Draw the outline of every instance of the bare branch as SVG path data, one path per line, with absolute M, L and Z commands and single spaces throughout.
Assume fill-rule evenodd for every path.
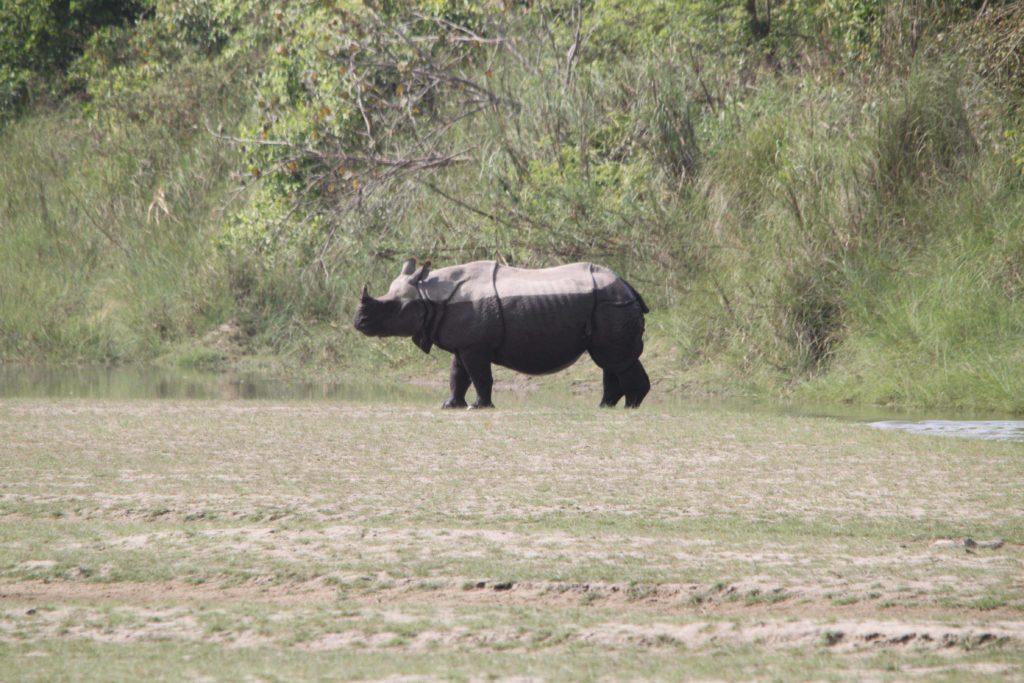
M 514 227 L 514 224 L 500 217 L 473 206 L 454 196 L 445 192 L 439 188 L 433 183 L 424 181 L 422 185 L 449 201 L 469 211 L 494 222 L 498 223 L 507 227 Z
M 578 59 L 582 41 L 582 22 L 583 16 L 582 0 L 577 0 L 574 9 L 576 21 L 574 33 L 574 40 L 566 56 L 566 64 L 565 87 L 568 88 L 571 82 L 572 72 L 574 62 Z

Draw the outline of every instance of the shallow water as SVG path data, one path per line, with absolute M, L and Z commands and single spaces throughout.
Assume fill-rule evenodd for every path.
M 259 374 L 207 373 L 176 369 L 133 366 L 108 367 L 86 366 L 61 367 L 0 365 L 0 398 L 56 398 L 133 400 L 154 399 L 284 400 L 339 400 L 365 402 L 440 405 L 446 391 L 445 383 L 347 382 L 282 379 Z M 791 415 L 861 423 L 876 429 L 904 431 L 917 434 L 1003 441 L 1024 442 L 1024 420 L 1002 419 L 974 419 L 976 415 L 940 416 L 872 407 L 829 405 L 804 406 L 763 401 L 700 399 L 657 395 L 655 390 L 646 402 L 667 410 L 717 409 L 755 414 Z M 535 391 L 512 390 L 499 382 L 495 388 L 495 398 L 499 406 L 554 405 L 591 405 L 597 396 L 592 392 L 577 394 L 564 387 L 550 387 Z
M 870 422 L 869 426 L 879 429 L 904 431 L 917 434 L 936 436 L 945 436 L 1000 441 L 1024 442 L 1024 420 L 941 420 L 931 419 L 916 421 L 890 420 Z
M 300 381 L 275 378 L 258 374 L 210 373 L 163 368 L 130 366 L 112 367 L 86 366 L 82 367 L 0 366 L 0 398 L 72 398 L 130 400 L 136 399 L 309 400 L 342 400 L 387 402 L 416 399 L 425 393 L 422 387 L 401 384 Z

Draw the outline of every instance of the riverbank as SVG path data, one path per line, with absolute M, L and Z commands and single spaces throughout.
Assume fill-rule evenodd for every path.
M 18 364 L 149 364 L 219 371 L 257 369 L 294 377 L 383 375 L 405 381 L 439 372 L 412 344 L 364 339 L 349 325 L 362 283 L 382 293 L 408 255 L 431 260 L 438 266 L 485 258 L 533 268 L 584 260 L 609 265 L 636 286 L 650 306 L 645 353 L 665 391 L 699 394 L 1024 414 L 1024 148 L 1016 41 L 1020 4 L 990 6 L 789 5 L 756 33 L 744 13 L 724 14 L 697 0 L 678 13 L 667 3 L 596 2 L 580 15 L 551 6 L 520 14 L 435 7 L 414 24 L 422 41 L 437 41 L 439 26 L 463 20 L 491 41 L 438 41 L 460 78 L 420 83 L 413 76 L 439 67 L 423 54 L 394 57 L 407 15 L 291 2 L 285 12 L 255 0 L 205 7 L 161 2 L 98 31 L 52 73 L 36 74 L 50 88 L 4 112 L 0 141 L 0 362 Z M 590 35 L 567 68 L 564 57 L 580 35 Z M 386 154 L 372 131 L 388 130 Z M 477 107 L 472 92 L 492 103 Z

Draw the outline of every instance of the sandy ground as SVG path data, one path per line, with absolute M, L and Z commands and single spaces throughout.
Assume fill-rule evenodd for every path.
M 0 553 L 0 643 L 23 655 L 72 642 L 102 644 L 127 657 L 144 643 L 192 643 L 233 652 L 388 653 L 397 663 L 376 678 L 401 681 L 404 661 L 440 653 L 520 652 L 545 658 L 552 665 L 533 679 L 617 678 L 615 667 L 573 669 L 580 657 L 648 653 L 655 661 L 727 653 L 721 679 L 779 677 L 756 663 L 761 658 L 814 655 L 806 670 L 789 668 L 787 678 L 1024 680 L 1024 447 L 875 432 L 852 423 L 652 406 L 637 414 L 548 405 L 452 414 L 421 406 L 316 403 L 132 401 L 0 401 Z M 409 679 L 446 679 L 444 670 Z

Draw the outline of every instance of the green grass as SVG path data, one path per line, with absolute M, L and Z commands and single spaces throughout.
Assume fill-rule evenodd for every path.
M 942 665 L 934 656 L 914 653 L 893 659 L 874 657 L 858 668 L 828 653 L 767 655 L 750 649 L 724 649 L 713 654 L 687 653 L 670 648 L 654 654 L 570 652 L 553 657 L 545 653 L 495 652 L 426 653 L 397 657 L 392 652 L 305 652 L 283 653 L 261 649 L 225 650 L 206 644 L 153 643 L 141 645 L 126 658 L 117 645 L 85 642 L 41 647 L 1 644 L 0 655 L 15 667 L 9 671 L 18 681 L 79 680 L 133 680 L 140 676 L 152 681 L 175 681 L 185 677 L 209 677 L 222 682 L 250 677 L 266 680 L 360 680 L 394 676 L 429 677 L 441 672 L 447 680 L 469 680 L 481 675 L 500 679 L 526 671 L 550 681 L 600 681 L 606 672 L 643 679 L 664 678 L 717 677 L 734 680 L 757 678 L 793 680 L 836 663 L 836 677 L 856 676 L 866 670 L 880 681 L 903 681 L 910 671 Z M 969 668 L 975 663 L 1015 664 L 1012 655 L 987 656 L 972 654 L 962 656 L 963 670 L 929 675 L 929 680 L 1000 680 L 1000 674 L 986 674 Z M 180 663 L 168 668 L 167 661 Z

